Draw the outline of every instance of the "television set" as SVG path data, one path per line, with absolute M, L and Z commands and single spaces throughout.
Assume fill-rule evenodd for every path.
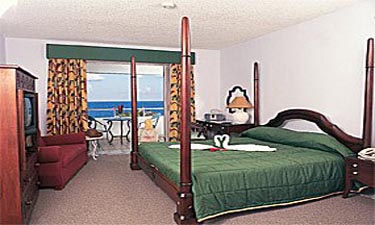
M 28 135 L 36 133 L 37 131 L 37 105 L 36 95 L 33 93 L 24 92 L 24 102 L 23 100 L 24 108 L 24 127 L 25 135 Z

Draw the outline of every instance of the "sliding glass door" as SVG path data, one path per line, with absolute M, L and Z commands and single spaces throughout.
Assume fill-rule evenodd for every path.
M 121 117 L 130 117 L 131 104 L 130 99 L 130 66 L 128 63 L 106 62 L 96 62 L 88 62 L 87 69 L 88 108 L 88 115 L 106 124 L 106 118 Z M 138 96 L 139 120 L 141 121 L 147 118 L 152 118 L 159 117 L 156 126 L 160 136 L 165 136 L 164 127 L 164 84 L 163 65 L 153 65 L 138 63 L 137 68 Z M 112 133 L 116 136 L 120 134 L 120 127 L 113 124 Z M 128 130 L 128 127 L 123 128 Z

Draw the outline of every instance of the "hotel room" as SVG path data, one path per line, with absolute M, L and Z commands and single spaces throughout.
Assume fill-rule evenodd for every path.
M 1 137 L 0 172 L 1 184 L 0 224 L 260 224 L 375 224 L 375 134 L 373 94 L 375 0 L 302 0 L 170 1 L 111 1 L 81 0 L 77 1 L 9 0 L 0 3 L 0 103 L 2 107 L 0 117 Z

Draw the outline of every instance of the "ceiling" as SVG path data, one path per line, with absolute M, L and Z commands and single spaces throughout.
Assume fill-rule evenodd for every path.
M 1 32 L 7 37 L 14 37 L 74 41 L 96 42 L 101 43 L 167 47 L 179 47 L 180 20 L 183 15 L 187 15 L 191 21 L 192 43 L 193 48 L 210 49 L 219 49 L 243 42 L 270 32 L 326 14 L 362 0 L 204 0 L 173 0 L 177 7 L 173 9 L 166 9 L 161 7 L 161 2 L 168 2 L 168 0 L 97 0 L 18 0 L 18 4 L 9 9 L 0 19 Z

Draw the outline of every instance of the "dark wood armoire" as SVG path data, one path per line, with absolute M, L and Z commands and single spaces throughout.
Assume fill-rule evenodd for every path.
M 38 197 L 37 152 L 38 110 L 38 96 L 35 89 L 35 81 L 37 78 L 17 65 L 0 65 L 0 224 L 25 224 L 29 222 L 32 210 Z

